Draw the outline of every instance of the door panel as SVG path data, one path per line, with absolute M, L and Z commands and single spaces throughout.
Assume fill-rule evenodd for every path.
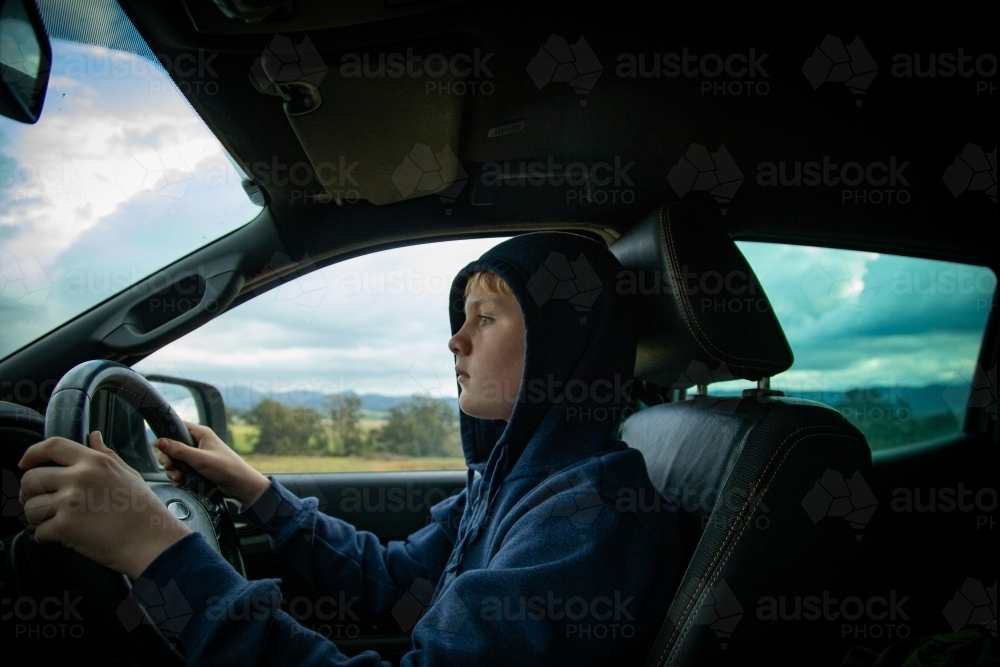
M 946 633 L 962 628 L 972 617 L 968 614 L 963 618 L 962 605 L 949 605 L 961 587 L 969 596 L 995 585 L 997 556 L 996 532 L 997 516 L 995 482 L 996 460 L 995 444 L 987 434 L 963 434 L 934 442 L 873 454 L 873 488 L 880 503 L 870 522 L 873 560 L 869 569 L 869 589 L 874 596 L 894 591 L 898 599 L 909 598 L 901 608 L 909 618 L 901 620 L 912 636 Z
M 318 498 L 320 512 L 348 521 L 358 529 L 373 532 L 384 545 L 390 540 L 401 540 L 430 523 L 430 507 L 465 488 L 467 472 L 463 471 L 417 471 L 390 473 L 292 474 L 273 475 L 275 479 L 298 496 Z M 382 658 L 396 662 L 410 648 L 409 627 L 404 632 L 399 623 L 391 614 L 364 623 L 349 616 L 329 618 L 336 608 L 330 601 L 322 602 L 306 581 L 271 550 L 268 536 L 244 521 L 236 520 L 243 548 L 248 575 L 251 579 L 280 578 L 283 595 L 282 607 L 304 626 L 329 638 L 346 654 L 351 655 L 367 650 L 375 650 Z

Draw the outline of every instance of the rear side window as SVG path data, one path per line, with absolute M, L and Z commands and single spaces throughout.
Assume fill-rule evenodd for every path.
M 769 297 L 796 359 L 789 370 L 771 379 L 772 388 L 784 391 L 786 395 L 820 401 L 838 410 L 865 434 L 873 451 L 943 437 L 961 430 L 968 405 L 985 406 L 996 399 L 985 369 L 977 368 L 977 360 L 996 285 L 996 276 L 989 268 L 875 253 L 753 242 L 737 242 Z M 721 383 L 712 387 L 712 393 L 727 394 L 750 385 L 746 383 Z

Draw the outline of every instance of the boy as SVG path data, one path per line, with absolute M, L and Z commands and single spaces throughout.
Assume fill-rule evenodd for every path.
M 404 541 L 381 545 L 375 536 L 317 511 L 315 498 L 300 499 L 252 469 L 207 428 L 190 425 L 197 449 L 162 439 L 156 442 L 172 480 L 183 481 L 170 459 L 183 459 L 244 505 L 243 515 L 270 535 L 273 547 L 322 594 L 358 598 L 353 610 L 365 615 L 385 613 L 412 591 L 432 591 L 427 610 L 412 629 L 412 649 L 403 657 L 402 665 L 499 664 L 628 664 L 643 661 L 679 579 L 678 527 L 674 513 L 637 511 L 634 503 L 616 504 L 622 493 L 654 495 L 642 458 L 615 435 L 627 405 L 635 358 L 635 333 L 630 303 L 615 292 L 614 283 L 622 267 L 606 247 L 576 234 L 538 231 L 502 242 L 458 273 L 453 284 L 449 349 L 455 354 L 460 396 L 462 445 L 469 468 L 465 491 L 430 508 L 433 521 Z M 274 580 L 247 582 L 198 536 L 151 501 L 148 513 L 159 513 L 168 530 L 148 531 L 149 517 L 117 518 L 111 514 L 66 517 L 59 500 L 74 490 L 143 482 L 91 433 L 91 451 L 54 438 L 34 446 L 24 455 L 26 512 L 39 541 L 60 542 L 135 579 L 143 577 L 162 587 L 175 583 L 194 612 L 178 638 L 189 664 L 292 665 L 383 665 L 378 655 L 370 651 L 348 658 L 326 639 L 301 627 L 279 609 L 280 593 Z M 234 618 L 211 610 L 225 607 L 266 611 Z M 68 468 L 33 468 L 49 459 Z

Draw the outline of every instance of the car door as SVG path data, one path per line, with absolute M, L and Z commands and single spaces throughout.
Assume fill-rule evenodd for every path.
M 468 473 L 460 446 L 454 360 L 449 348 L 448 294 L 456 272 L 502 238 L 424 243 L 377 252 L 314 270 L 308 266 L 295 278 L 228 311 L 206 325 L 154 352 L 134 366 L 160 389 L 183 418 L 210 426 L 252 465 L 300 496 L 317 498 L 319 510 L 375 534 L 382 543 L 404 539 L 430 522 L 430 507 L 465 488 Z M 371 648 L 390 659 L 409 649 L 408 633 L 428 601 L 423 589 L 411 591 L 391 613 L 382 618 L 362 619 L 349 601 L 319 594 L 270 547 L 269 537 L 237 513 L 238 503 L 231 501 L 250 578 L 281 578 L 284 608 L 305 627 L 331 638 L 347 654 Z M 114 398 L 103 427 L 118 450 L 150 452 L 152 436 L 132 412 L 114 408 Z

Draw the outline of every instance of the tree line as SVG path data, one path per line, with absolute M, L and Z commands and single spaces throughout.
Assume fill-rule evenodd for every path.
M 961 426 L 954 413 L 950 411 L 918 416 L 914 414 L 909 400 L 901 395 L 894 398 L 877 389 L 854 388 L 844 392 L 842 400 L 832 405 L 861 431 L 873 451 L 924 441 L 951 434 L 960 430 Z
M 361 398 L 350 394 L 337 394 L 327 400 L 322 411 L 311 407 L 291 407 L 273 399 L 265 398 L 248 411 L 240 413 L 230 411 L 230 423 L 235 416 L 258 429 L 258 436 L 253 452 L 258 454 L 290 455 L 365 456 L 380 453 L 410 456 L 462 456 L 457 416 L 449 402 L 424 395 L 415 395 L 391 408 L 385 426 L 365 431 L 361 427 Z M 324 416 L 330 420 L 331 429 L 324 424 Z

